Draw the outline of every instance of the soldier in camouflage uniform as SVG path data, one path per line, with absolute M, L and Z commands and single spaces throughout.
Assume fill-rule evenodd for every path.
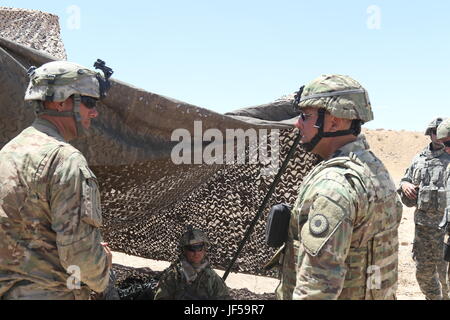
M 277 290 L 277 298 L 305 300 L 318 299 L 395 299 L 397 284 L 398 256 L 398 228 L 402 213 L 402 207 L 393 182 L 382 162 L 371 152 L 364 136 L 360 134 L 362 124 L 374 118 L 366 90 L 356 81 L 347 76 L 333 75 L 324 75 L 301 88 L 293 104 L 300 109 L 300 118 L 296 125 L 302 135 L 301 144 L 306 150 L 318 155 L 324 160 L 306 176 L 299 190 L 299 194 L 293 208 L 281 268 L 281 280 Z
M 439 226 L 441 230 L 446 233 L 447 238 L 445 242 L 446 244 L 446 252 L 447 258 L 450 258 L 450 162 L 446 169 L 444 178 L 446 190 L 446 207 L 443 218 Z M 444 149 L 450 156 L 450 118 L 448 118 L 440 124 L 437 130 L 437 138 L 440 142 L 444 144 Z M 450 268 L 448 268 L 447 276 L 449 276 Z
M 450 142 L 449 144 L 450 138 L 450 118 L 446 118 L 438 127 L 436 137 L 440 143 L 444 144 L 445 151 L 449 154 L 450 154 Z
M 98 115 L 95 107 L 96 101 L 104 96 L 109 86 L 107 78 L 86 68 L 70 62 L 58 61 L 45 64 L 37 69 L 29 69 L 30 82 L 24 99 L 34 106 L 37 116 L 33 124 L 8 143 L 0 152 L 0 299 L 34 299 L 43 300 L 88 299 L 92 290 L 102 294 L 108 286 L 112 261 L 111 251 L 103 242 L 99 228 L 102 223 L 99 192 L 96 177 L 88 167 L 85 157 L 75 148 L 67 142 L 83 134 L 83 129 L 88 129 L 92 118 Z
M 437 130 L 437 139 L 438 139 L 440 143 L 444 144 L 444 150 L 448 153 L 446 154 L 450 154 L 450 118 L 448 118 L 442 122 L 439 126 Z M 450 163 L 447 167 L 445 174 L 446 195 L 447 199 L 446 203 L 447 205 L 446 210 L 450 215 Z
M 159 281 L 157 290 L 155 296 L 155 300 L 226 300 L 230 299 L 228 289 L 223 281 L 211 267 L 206 252 L 209 242 L 206 236 L 202 231 L 190 228 L 183 235 L 180 241 L 180 249 L 181 253 L 180 258 L 164 271 Z
M 431 142 L 423 151 L 416 155 L 401 181 L 398 191 L 401 195 L 403 202 L 410 207 L 411 203 L 417 207 L 414 214 L 415 228 L 415 235 L 413 249 L 413 258 L 416 263 L 416 278 L 423 294 L 429 300 L 435 300 L 448 299 L 449 290 L 448 286 L 447 271 L 448 264 L 442 259 L 443 244 L 445 232 L 438 228 L 446 206 L 444 172 L 450 162 L 450 156 L 445 152 L 443 144 L 438 141 L 436 135 L 437 126 L 444 120 L 438 117 L 430 123 L 425 133 L 430 136 Z

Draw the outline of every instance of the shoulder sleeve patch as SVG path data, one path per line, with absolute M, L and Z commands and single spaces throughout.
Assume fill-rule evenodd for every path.
M 328 231 L 329 227 L 329 223 L 327 218 L 325 215 L 318 213 L 320 214 L 315 214 L 309 222 L 309 226 L 311 234 L 315 236 L 319 236 L 323 234 Z
M 350 211 L 355 209 L 344 197 L 330 197 L 320 194 L 314 202 L 309 213 L 308 222 L 303 227 L 301 231 L 301 241 L 307 252 L 313 256 L 317 256 L 328 240 L 329 240 L 344 221 L 349 221 L 352 225 L 351 218 L 352 214 Z

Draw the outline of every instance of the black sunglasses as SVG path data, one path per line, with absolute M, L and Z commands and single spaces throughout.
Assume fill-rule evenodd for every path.
M 305 114 L 301 111 L 300 110 L 299 115 L 303 122 L 304 120 L 305 122 L 306 118 Z
M 446 141 L 442 143 L 446 146 L 444 147 L 450 147 L 450 140 Z
M 185 249 L 192 252 L 196 252 L 204 250 L 204 244 L 199 244 L 195 245 L 189 245 L 185 247 Z
M 436 129 L 433 129 L 429 132 L 433 135 L 436 135 L 437 131 Z
M 299 115 L 302 120 L 302 121 L 306 121 L 311 115 L 312 114 L 307 114 L 302 111 L 299 111 Z
M 98 100 L 94 98 L 87 96 L 81 96 L 81 103 L 83 103 L 88 109 L 92 109 L 95 108 Z

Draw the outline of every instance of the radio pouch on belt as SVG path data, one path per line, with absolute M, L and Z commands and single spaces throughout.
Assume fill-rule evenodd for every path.
M 266 230 L 266 243 L 269 247 L 278 248 L 282 246 L 285 242 L 287 238 L 290 218 L 291 216 L 291 207 L 286 204 L 279 204 L 272 207 L 268 216 Z

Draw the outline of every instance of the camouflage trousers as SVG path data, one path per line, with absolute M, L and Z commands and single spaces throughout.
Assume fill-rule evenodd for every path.
M 58 291 L 54 288 L 45 288 L 37 284 L 24 280 L 19 282 L 2 295 L 0 293 L 0 300 L 88 300 L 93 298 L 96 300 L 121 300 L 117 289 L 115 285 L 116 281 L 115 273 L 111 269 L 110 276 L 110 280 L 106 289 L 103 293 L 93 295 L 91 290 L 87 286 L 83 285 L 79 290 L 71 290 L 73 291 L 63 290 Z M 0 283 L 0 292 L 2 288 Z
M 443 245 L 445 232 L 442 231 L 437 228 L 415 224 L 415 235 L 413 249 L 413 258 L 416 263 L 416 278 L 422 292 L 425 296 L 427 300 L 439 300 L 444 299 L 448 300 L 449 291 L 447 271 L 448 263 L 443 260 Z
M 32 283 L 28 281 L 22 281 L 15 286 L 9 290 L 2 296 L 1 295 L 0 300 L 85 300 L 89 299 L 89 290 L 87 287 L 83 287 L 79 290 L 73 291 L 62 291 L 50 290 L 36 284 Z

